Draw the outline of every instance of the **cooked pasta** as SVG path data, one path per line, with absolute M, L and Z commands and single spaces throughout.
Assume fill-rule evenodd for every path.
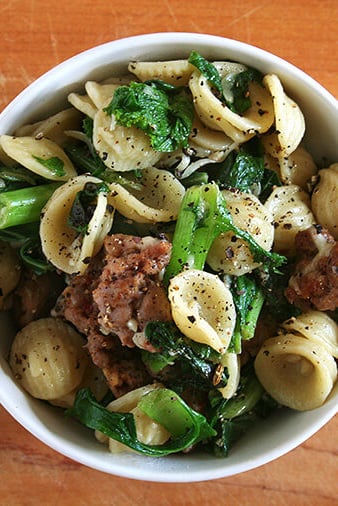
M 128 69 L 131 73 L 135 74 L 140 81 L 146 81 L 152 79 L 158 79 L 174 85 L 186 85 L 194 68 L 187 60 L 175 60 L 177 61 L 155 62 L 147 62 L 141 61 L 129 62 Z
M 134 417 L 138 440 L 149 445 L 159 445 L 164 443 L 169 439 L 170 435 L 165 428 L 150 418 L 137 407 L 138 402 L 142 397 L 160 386 L 152 384 L 137 389 L 109 403 L 107 409 L 110 411 L 125 413 L 132 413 Z M 111 453 L 116 453 L 128 451 L 132 451 L 127 446 L 111 438 L 109 438 L 96 430 L 95 435 L 98 440 L 103 443 L 108 443 L 109 449 Z
M 231 292 L 220 280 L 216 275 L 206 273 L 202 271 L 190 269 L 176 276 L 171 280 L 168 292 L 168 297 L 170 301 L 172 314 L 174 320 L 179 329 L 188 337 L 194 341 L 207 344 L 220 353 L 224 353 L 227 349 L 233 332 L 236 318 L 236 314 Z
M 32 124 L 23 126 L 15 131 L 15 136 L 20 137 L 28 136 L 36 138 L 45 137 L 59 145 L 62 146 L 67 143 L 68 138 L 65 132 L 69 130 L 81 129 L 81 121 L 82 117 L 80 113 L 77 109 L 71 107 L 57 113 L 49 117 L 45 120 Z
M 24 137 L 17 137 L 6 135 L 0 135 L 0 144 L 8 156 L 33 172 L 49 180 L 62 181 L 66 181 L 71 177 L 75 176 L 76 172 L 72 163 L 62 148 L 52 141 L 43 137 L 39 139 L 30 136 Z
M 133 220 L 138 223 L 149 223 L 166 222 L 176 220 L 178 212 L 185 190 L 182 184 L 170 172 L 152 167 L 142 170 L 142 176 L 139 180 L 139 187 L 127 189 L 117 183 L 112 183 L 110 186 L 109 202 L 124 216 Z
M 161 153 L 154 151 L 151 147 L 149 139 L 141 130 L 135 127 L 126 127 L 116 124 L 112 118 L 108 116 L 104 110 L 100 109 L 94 114 L 93 139 L 93 144 L 99 154 L 107 167 L 114 170 L 123 172 L 138 169 L 143 169 L 155 165 L 161 157 Z
M 30 323 L 17 333 L 12 344 L 10 355 L 10 364 L 16 379 L 20 385 L 34 397 L 45 400 L 54 399 L 65 396 L 81 383 L 88 360 L 88 356 L 84 349 L 85 342 L 82 336 L 72 328 L 69 324 L 51 317 L 37 320 Z
M 324 169 L 321 169 L 318 174 L 319 178 L 319 181 L 312 194 L 311 201 L 312 210 L 318 222 L 328 229 L 331 235 L 338 241 L 338 225 L 337 221 L 338 211 L 338 163 L 335 163 Z
M 291 184 L 275 188 L 265 203 L 265 206 L 272 215 L 275 227 L 274 240 L 274 250 L 290 256 L 295 255 L 295 247 L 294 243 L 295 237 L 299 231 L 304 230 L 316 222 L 311 210 L 310 205 L 310 198 L 308 194 L 296 184 Z
M 92 176 L 82 175 L 72 179 L 57 189 L 43 210 L 40 225 L 40 233 L 43 251 L 47 259 L 56 267 L 69 274 L 83 272 L 87 267 L 88 259 L 99 251 L 103 243 L 104 238 L 111 228 L 113 217 L 113 210 L 108 205 L 107 192 L 100 192 L 97 197 L 96 208 L 91 218 L 86 232 L 83 236 L 70 227 L 67 220 L 78 192 L 82 191 L 87 184 L 100 184 L 101 180 Z
M 244 230 L 248 230 L 255 239 L 258 244 L 267 250 L 271 249 L 274 238 L 273 217 L 269 210 L 252 194 L 245 193 L 240 191 L 223 190 L 223 194 L 226 200 L 227 206 L 232 216 L 234 223 Z M 223 272 L 227 274 L 240 275 L 251 272 L 260 265 L 255 262 L 247 244 L 242 240 L 234 236 L 233 232 L 229 231 L 221 234 L 214 242 L 208 254 L 207 261 L 213 270 Z
M 269 74 L 263 77 L 263 83 L 270 92 L 272 97 L 274 110 L 275 122 L 276 136 L 272 142 L 277 156 L 286 157 L 290 155 L 299 145 L 303 137 L 305 130 L 305 123 L 303 114 L 298 105 L 286 95 L 279 77 L 274 74 Z
M 258 132 L 262 133 L 267 131 L 272 124 L 274 118 L 271 98 L 268 92 L 257 83 L 251 83 L 250 88 L 250 95 L 252 98 L 252 105 L 247 112 L 242 115 L 236 114 L 218 100 L 213 93 L 210 85 L 203 75 L 199 71 L 194 71 L 190 79 L 189 84 L 193 97 L 195 108 L 201 121 L 209 128 L 222 131 L 234 141 L 241 143 L 247 141 Z M 223 70 L 223 66 L 215 64 L 216 68 Z
M 334 359 L 324 346 L 294 334 L 287 334 L 267 339 L 258 353 L 255 360 L 255 369 L 258 379 L 269 394 L 281 404 L 300 411 L 314 409 L 322 405 L 330 393 L 337 378 L 337 367 Z

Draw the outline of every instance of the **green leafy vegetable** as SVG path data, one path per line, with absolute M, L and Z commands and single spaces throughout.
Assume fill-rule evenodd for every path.
M 246 241 L 255 261 L 264 263 L 268 270 L 276 270 L 285 262 L 285 257 L 278 254 L 269 252 L 257 244 L 253 238 L 248 232 L 237 227 L 233 222 L 231 214 L 227 208 L 225 199 L 216 183 L 211 183 L 199 186 L 193 186 L 187 189 L 182 202 L 174 234 L 171 257 L 165 272 L 164 279 L 165 284 L 169 284 L 170 279 L 186 268 L 203 269 L 209 250 L 213 242 L 220 233 L 231 231 L 238 237 Z
M 135 126 L 141 129 L 149 136 L 151 145 L 155 151 L 170 152 L 188 145 L 188 138 L 191 130 L 194 112 L 191 96 L 187 95 L 185 91 L 179 91 L 173 86 L 167 84 L 165 88 L 157 81 L 149 81 L 144 83 L 132 82 L 127 86 L 121 86 L 115 92 L 112 100 L 105 110 L 107 114 L 115 116 L 117 123 L 127 127 Z
M 30 224 L 16 226 L 6 229 L 0 231 L 0 240 L 8 242 L 15 248 L 16 248 L 21 259 L 24 264 L 37 275 L 39 275 L 49 271 L 56 270 L 46 259 L 42 252 L 41 243 L 39 232 L 39 222 L 29 223 Z
M 249 87 L 250 82 L 255 81 L 261 83 L 262 79 L 262 75 L 257 70 L 252 68 L 249 68 L 241 72 L 227 74 L 222 80 L 223 96 L 232 97 L 226 100 L 226 104 L 233 112 L 241 114 L 251 107 L 251 101 Z M 224 89 L 228 90 L 226 94 L 224 94 Z
M 153 346 L 161 351 L 158 353 L 143 352 L 142 357 L 145 362 L 155 373 L 159 371 L 161 366 L 172 365 L 177 361 L 183 361 L 188 368 L 193 376 L 198 375 L 208 382 L 211 388 L 217 365 L 221 362 L 221 356 L 207 345 L 192 342 L 182 335 L 174 324 L 170 322 L 166 322 L 154 321 L 147 324 L 145 332 L 147 338 Z M 227 372 L 225 369 L 218 385 L 220 387 L 225 386 L 227 382 Z
M 188 61 L 193 65 L 200 71 L 202 75 L 206 77 L 207 79 L 215 88 L 220 94 L 223 94 L 223 91 L 221 78 L 215 66 L 207 60 L 201 55 L 196 51 L 192 51 L 189 56 Z
M 272 409 L 277 405 L 271 402 L 270 398 L 266 396 L 263 388 L 260 384 L 255 375 L 252 363 L 251 361 L 241 369 L 241 378 L 239 386 L 235 396 L 229 399 L 222 399 L 218 402 L 214 401 L 215 405 L 214 412 L 210 419 L 210 423 L 218 432 L 217 437 L 213 439 L 212 444 L 215 455 L 223 457 L 228 455 L 229 450 L 233 443 L 255 423 L 259 418 L 268 416 Z
M 21 166 L 10 167 L 0 166 L 0 192 L 5 192 L 14 190 L 29 186 L 34 186 L 40 183 L 42 179 L 40 176 L 38 176 L 27 169 Z
M 64 162 L 58 157 L 51 157 L 47 159 L 32 155 L 35 160 L 36 160 L 42 165 L 50 171 L 52 175 L 61 177 L 65 175 L 66 173 L 64 169 Z
M 97 197 L 100 192 L 108 192 L 109 189 L 105 183 L 97 183 L 88 182 L 82 191 L 77 192 L 67 221 L 68 225 L 83 235 L 87 232 L 88 226 L 95 210 Z
M 257 157 L 240 150 L 237 152 L 231 152 L 222 164 L 219 173 L 218 182 L 221 187 L 227 187 L 236 188 L 244 192 L 252 192 L 256 193 L 263 178 L 264 174 L 264 161 L 262 157 Z
M 77 419 L 87 427 L 101 432 L 109 437 L 122 443 L 136 451 L 148 456 L 163 456 L 181 451 L 203 440 L 214 436 L 216 432 L 208 423 L 205 417 L 192 409 L 174 392 L 168 389 L 161 389 L 161 391 L 151 391 L 142 398 L 138 405 L 142 411 L 166 428 L 172 435 L 168 442 L 161 445 L 148 445 L 141 442 L 137 437 L 133 413 L 120 413 L 110 412 L 96 401 L 89 389 L 81 389 L 77 394 L 73 407 L 65 412 L 66 416 L 71 416 Z

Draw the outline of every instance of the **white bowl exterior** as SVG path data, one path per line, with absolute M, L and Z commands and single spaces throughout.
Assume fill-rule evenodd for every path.
M 15 382 L 7 362 L 8 351 L 13 333 L 5 316 L 0 321 L 1 334 L 0 347 L 0 400 L 4 408 L 22 425 L 36 437 L 58 452 L 89 467 L 108 473 L 129 478 L 158 482 L 191 482 L 209 480 L 234 475 L 267 463 L 290 451 L 310 437 L 324 425 L 337 413 L 338 384 L 323 407 L 307 412 L 296 412 L 286 409 L 282 409 L 252 429 L 235 444 L 228 458 L 222 459 L 199 453 L 171 456 L 159 459 L 125 453 L 116 455 L 109 453 L 106 447 L 95 440 L 93 433 L 71 420 L 64 418 L 62 411 L 30 397 Z M 157 33 L 126 38 L 107 43 L 84 52 L 60 64 L 35 81 L 10 103 L 0 115 L 0 134 L 13 132 L 20 125 L 46 117 L 67 104 L 66 97 L 69 92 L 82 89 L 85 81 L 89 79 L 100 80 L 112 75 L 120 75 L 126 72 L 126 64 L 131 60 L 160 60 L 186 58 L 193 48 L 209 59 L 239 61 L 256 68 L 264 73 L 275 73 L 279 75 L 287 91 L 301 106 L 306 118 L 306 145 L 318 162 L 327 159 L 332 162 L 338 160 L 338 103 L 332 95 L 305 73 L 281 59 L 265 51 L 241 42 L 211 35 L 192 33 Z

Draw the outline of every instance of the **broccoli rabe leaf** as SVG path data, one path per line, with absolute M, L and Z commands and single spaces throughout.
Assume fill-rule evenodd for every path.
M 87 232 L 88 226 L 95 210 L 97 197 L 100 192 L 107 192 L 110 190 L 105 183 L 94 183 L 90 182 L 85 185 L 83 190 L 77 192 L 68 217 L 67 224 L 79 233 L 83 235 Z
M 264 175 L 264 162 L 262 157 L 257 157 L 240 150 L 237 152 L 231 152 L 218 169 L 218 181 L 217 181 L 221 188 L 226 187 L 236 188 L 244 192 L 249 192 L 254 191 L 256 194 Z
M 226 96 L 231 96 L 231 99 L 227 99 L 226 102 L 227 106 L 235 113 L 243 113 L 251 107 L 251 101 L 249 87 L 250 82 L 255 81 L 261 83 L 262 79 L 262 75 L 257 70 L 249 67 L 248 69 L 238 73 L 231 73 L 225 76 L 222 80 L 222 87 L 227 90 Z
M 215 66 L 196 51 L 192 51 L 189 56 L 188 61 L 199 70 L 204 77 L 214 86 L 217 91 L 221 94 L 223 93 L 222 83 L 221 78 Z
M 163 85 L 157 81 L 148 81 L 143 83 L 134 82 L 120 87 L 116 90 L 110 103 L 104 110 L 109 115 L 114 115 L 118 124 L 128 127 L 133 126 L 140 128 L 149 136 L 151 144 L 154 150 L 162 152 L 171 152 L 188 145 L 188 138 L 191 131 L 194 112 L 191 96 L 187 94 L 186 90 L 169 85 Z
M 141 442 L 137 437 L 133 413 L 110 412 L 96 400 L 88 388 L 79 390 L 76 396 L 73 407 L 66 410 L 65 414 L 75 418 L 88 428 L 99 431 L 111 438 L 122 443 L 132 449 L 145 455 L 158 457 L 182 451 L 201 441 L 215 436 L 216 432 L 208 423 L 205 417 L 191 408 L 174 392 L 165 388 L 152 391 L 145 395 L 139 403 L 139 409 L 165 427 L 172 436 L 167 442 L 161 445 L 149 445 Z
M 242 367 L 240 383 L 235 396 L 229 399 L 223 399 L 218 393 L 211 399 L 212 411 L 209 419 L 211 424 L 217 431 L 217 437 L 212 440 L 212 449 L 215 455 L 223 457 L 227 456 L 231 446 L 237 440 L 255 424 L 259 420 L 266 417 L 277 407 L 277 403 L 267 395 L 257 378 L 254 371 L 253 363 L 251 361 Z
M 189 340 L 184 336 L 180 332 L 172 322 L 166 322 L 154 321 L 148 323 L 145 330 L 146 337 L 153 346 L 159 349 L 159 353 L 153 353 L 145 352 L 141 355 L 144 361 L 153 373 L 157 373 L 162 368 L 168 365 L 172 365 L 178 361 L 183 361 L 189 368 L 193 375 L 198 375 L 205 379 L 211 387 L 217 365 L 221 360 L 221 356 L 207 345 L 200 344 Z M 225 370 L 218 385 L 220 387 L 225 386 L 227 381 L 227 371 Z
M 32 155 L 35 160 L 39 162 L 39 163 L 50 171 L 52 175 L 60 177 L 64 176 L 66 173 L 64 169 L 64 162 L 58 157 L 43 158 L 35 155 Z

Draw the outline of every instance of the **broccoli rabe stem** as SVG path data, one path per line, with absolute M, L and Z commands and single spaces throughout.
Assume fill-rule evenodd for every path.
M 10 227 L 34 222 L 39 220 L 41 211 L 44 206 L 53 193 L 60 185 L 60 183 L 51 183 L 49 184 L 41 185 L 5 192 L 0 194 L 0 229 L 4 229 Z
M 170 279 L 186 268 L 203 269 L 210 248 L 213 242 L 219 234 L 231 231 L 246 242 L 256 262 L 261 262 L 269 269 L 276 270 L 285 261 L 285 257 L 265 250 L 258 244 L 248 232 L 239 228 L 234 224 L 231 214 L 227 208 L 226 201 L 216 183 L 209 183 L 188 188 L 182 202 L 174 234 L 171 258 L 166 270 L 164 278 L 165 285 L 169 283 Z

